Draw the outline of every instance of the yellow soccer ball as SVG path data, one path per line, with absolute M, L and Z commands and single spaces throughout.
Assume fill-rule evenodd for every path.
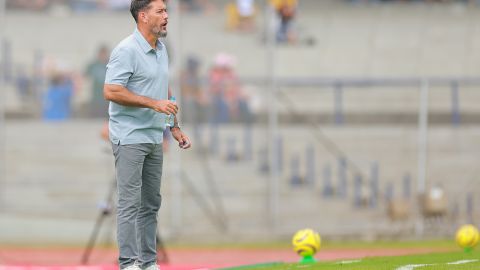
M 472 248 L 476 246 L 478 244 L 479 240 L 479 232 L 477 228 L 475 226 L 468 224 L 469 225 L 464 225 L 457 230 L 456 235 L 456 242 L 460 247 L 465 248 Z
M 320 249 L 321 243 L 321 239 L 318 233 L 311 229 L 304 229 L 296 232 L 292 239 L 292 242 L 295 252 L 299 255 L 303 257 L 312 256 Z

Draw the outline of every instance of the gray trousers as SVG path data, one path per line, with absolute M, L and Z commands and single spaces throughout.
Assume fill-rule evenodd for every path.
M 163 155 L 162 144 L 146 144 L 140 144 L 120 145 L 112 144 L 113 153 L 115 158 L 115 164 L 118 194 L 117 209 L 117 238 L 119 249 L 119 264 L 122 269 L 135 263 L 144 268 L 156 263 L 157 254 L 156 247 L 157 214 L 161 204 L 160 186 L 162 173 Z

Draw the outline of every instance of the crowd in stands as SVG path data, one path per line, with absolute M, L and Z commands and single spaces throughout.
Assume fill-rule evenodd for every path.
M 21 106 L 22 111 L 29 111 L 34 117 L 38 116 L 47 121 L 61 121 L 70 119 L 71 117 L 78 116 L 105 119 L 107 116 L 108 104 L 103 95 L 103 88 L 106 70 L 106 66 L 110 53 L 108 48 L 103 44 L 99 48 L 91 62 L 88 63 L 84 71 L 80 71 L 73 68 L 66 62 L 54 55 L 42 55 L 38 57 L 30 73 L 28 68 L 22 65 L 12 63 L 4 67 L 3 74 L 8 70 L 12 70 L 10 79 L 5 81 L 13 86 Z M 74 101 L 84 94 L 80 92 L 84 89 L 89 92 L 85 95 L 90 99 L 79 102 L 74 106 Z M 77 112 L 82 111 L 80 116 Z
M 259 12 L 258 3 L 253 0 L 235 0 L 226 5 L 226 29 L 229 31 L 252 32 L 256 32 L 256 17 Z M 276 42 L 293 44 L 297 42 L 297 38 L 293 24 L 295 18 L 297 14 L 298 4 L 298 0 L 269 0 L 269 4 L 274 10 L 278 18 L 278 21 L 276 33 Z
M 480 4 L 480 0 L 346 0 L 347 2 L 356 3 L 385 3 L 396 2 L 415 3 L 456 3 L 461 3 L 476 4 Z
M 180 9 L 183 11 L 190 12 L 211 12 L 216 10 L 216 7 L 208 0 L 179 0 Z
M 130 4 L 130 0 L 6 0 L 7 8 L 24 9 L 40 11 L 47 9 L 52 5 L 59 4 L 69 6 L 75 11 L 111 10 L 127 10 Z M 256 12 L 256 4 L 261 5 L 261 1 L 255 0 L 231 0 L 229 8 L 231 8 L 230 12 L 235 12 L 240 18 L 250 18 L 254 16 Z M 209 12 L 214 11 L 218 8 L 209 0 L 179 0 L 180 8 L 182 11 L 197 12 Z M 459 2 L 462 3 L 472 3 L 479 4 L 480 0 L 344 0 L 353 3 L 365 3 L 410 2 L 445 3 Z M 270 2 L 280 2 L 283 0 L 273 0 Z
M 69 70 L 67 66 L 55 61 L 47 61 L 31 75 L 27 72 L 25 67 L 17 66 L 15 70 L 16 76 L 14 81 L 20 101 L 26 104 L 35 101 L 41 104 L 42 114 L 45 119 L 57 120 L 68 119 L 72 114 L 72 100 L 84 80 L 90 84 L 90 101 L 86 105 L 89 117 L 105 118 L 108 106 L 103 97 L 103 84 L 110 51 L 106 46 L 100 46 L 95 57 L 82 72 Z M 249 107 L 249 97 L 243 91 L 235 69 L 235 59 L 231 54 L 219 53 L 212 61 L 211 66 L 206 74 L 200 74 L 201 60 L 193 56 L 189 57 L 181 74 L 181 82 L 182 106 L 185 110 L 186 121 L 193 123 L 212 120 L 218 123 L 234 121 L 250 122 L 251 114 Z M 98 9 L 121 10 L 129 10 L 130 0 L 6 0 L 7 7 L 40 11 L 49 8 L 50 5 L 59 4 L 70 6 L 74 10 L 94 10 Z M 229 0 L 225 8 L 227 20 L 226 27 L 228 31 L 254 32 L 258 30 L 255 23 L 260 3 L 258 0 Z M 276 39 L 278 43 L 293 44 L 298 43 L 298 36 L 295 30 L 294 23 L 298 14 L 299 0 L 269 0 L 268 2 L 277 14 L 277 22 Z M 217 9 L 209 0 L 180 0 L 180 9 L 184 12 L 213 12 Z M 479 2 L 476 0 L 344 0 L 357 3 L 380 2 Z M 201 78 L 207 78 L 207 84 L 203 83 Z M 43 85 L 42 90 L 36 89 L 39 85 Z
M 106 45 L 101 45 L 83 71 L 74 70 L 66 63 L 54 56 L 43 57 L 33 73 L 29 73 L 25 67 L 19 65 L 15 67 L 11 82 L 16 89 L 18 100 L 26 107 L 38 107 L 42 118 L 47 121 L 63 121 L 75 117 L 83 117 L 107 119 L 108 103 L 103 96 L 103 91 L 106 69 L 110 53 L 109 49 Z M 227 53 L 218 53 L 208 64 L 207 72 L 201 73 L 201 60 L 194 56 L 189 56 L 183 66 L 180 76 L 180 82 L 178 93 L 181 98 L 184 121 L 192 124 L 213 122 L 217 124 L 232 122 L 252 122 L 249 98 L 244 90 L 235 69 L 236 61 L 234 56 Z M 74 100 L 79 96 L 86 96 L 90 99 L 75 104 Z M 89 91 L 85 94 L 79 92 Z
M 47 9 L 53 5 L 62 5 L 70 7 L 74 12 L 82 12 L 100 10 L 106 9 L 107 10 L 128 10 L 131 0 L 6 0 L 7 9 L 22 9 L 36 11 L 42 11 Z
M 131 0 L 6 0 L 7 8 L 18 9 L 23 9 L 37 11 L 42 11 L 47 9 L 53 5 L 62 5 L 69 6 L 74 11 L 85 11 L 108 10 L 128 10 L 130 5 Z M 215 6 L 208 1 L 210 0 L 179 0 L 181 10 L 195 12 L 199 11 L 203 12 L 208 11 L 215 10 Z
M 108 104 L 103 97 L 103 86 L 107 64 L 110 52 L 107 46 L 102 45 L 83 71 L 72 70 L 53 56 L 43 59 L 34 75 L 27 73 L 25 68 L 16 67 L 16 77 L 15 84 L 19 98 L 24 103 L 35 103 L 40 109 L 42 116 L 45 120 L 64 120 L 74 116 L 73 101 L 80 90 L 88 88 L 90 100 L 84 104 L 82 116 L 98 118 L 106 118 L 108 108 Z M 181 82 L 182 106 L 185 110 L 186 121 L 192 123 L 210 121 L 218 123 L 224 123 L 233 121 L 248 122 L 252 120 L 249 105 L 249 97 L 243 90 L 235 69 L 236 62 L 235 57 L 226 53 L 218 53 L 211 62 L 207 73 L 200 74 L 201 60 L 191 55 L 185 64 L 181 76 Z M 7 7 L 13 9 L 24 9 L 36 11 L 46 10 L 53 5 L 63 5 L 71 7 L 73 11 L 91 11 L 100 9 L 115 10 L 128 10 L 131 0 L 6 0 Z M 258 30 L 255 25 L 256 16 L 260 3 L 253 0 L 231 0 L 227 6 L 226 12 L 233 16 L 227 26 L 227 30 L 234 31 L 254 32 Z M 279 43 L 295 44 L 297 39 L 293 25 L 297 12 L 298 0 L 268 0 L 278 17 L 276 38 Z M 180 9 L 185 12 L 214 12 L 216 9 L 209 0 L 180 0 Z M 88 87 L 82 87 L 86 81 Z
M 35 11 L 42 11 L 47 10 L 53 6 L 58 5 L 68 7 L 75 13 L 89 12 L 103 10 L 125 11 L 129 9 L 131 0 L 6 0 L 7 9 L 19 9 Z M 227 19 L 226 27 L 228 31 L 256 32 L 256 16 L 258 12 L 260 1 L 252 0 L 228 0 L 225 10 Z M 294 43 L 297 39 L 294 33 L 293 22 L 297 12 L 298 0 L 269 0 L 270 4 L 276 11 L 279 17 L 277 33 L 277 42 Z M 203 13 L 208 13 L 215 12 L 218 8 L 209 0 L 179 0 L 179 7 L 182 12 Z

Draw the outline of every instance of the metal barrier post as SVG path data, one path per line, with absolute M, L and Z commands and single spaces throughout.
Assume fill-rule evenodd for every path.
M 472 192 L 468 192 L 466 198 L 466 206 L 467 222 L 470 224 L 474 224 L 474 220 L 473 216 L 474 210 L 474 199 L 473 194 Z
M 172 183 L 172 198 L 171 225 L 170 229 L 173 235 L 180 234 L 183 228 L 183 215 L 184 207 L 182 199 L 182 192 L 183 188 L 182 179 L 182 160 L 180 154 L 180 152 L 172 147 L 171 150 L 171 157 L 172 163 L 171 167 L 172 173 L 172 178 L 175 179 Z M 173 31 L 171 37 L 172 44 L 175 48 L 173 57 L 174 61 L 170 69 L 173 76 L 173 80 L 171 86 L 173 93 L 178 93 L 177 96 L 179 104 L 181 104 L 180 85 L 180 66 L 182 62 L 181 43 L 181 13 L 179 10 L 180 7 L 177 1 L 172 1 L 171 5 L 172 13 L 171 19 Z
M 278 174 L 282 173 L 283 171 L 284 154 L 283 147 L 283 137 L 280 135 L 279 134 L 276 138 L 276 149 L 277 153 L 276 158 Z
M 362 177 L 359 175 L 355 175 L 354 180 L 354 206 L 357 207 L 361 207 L 362 205 L 362 196 L 363 198 L 362 189 Z
M 384 194 L 384 198 L 387 203 L 390 203 L 394 198 L 395 194 L 394 190 L 394 186 L 392 182 L 387 182 L 389 183 L 386 183 Z
M 452 124 L 457 127 L 460 123 L 461 119 L 460 113 L 459 94 L 459 88 L 458 81 L 452 81 L 451 86 L 451 104 L 452 116 L 451 114 L 452 120 Z
M 418 172 L 417 177 L 417 194 L 418 198 L 417 207 L 417 218 L 415 226 L 415 232 L 418 238 L 424 235 L 424 226 L 423 217 L 421 212 L 420 197 L 425 194 L 427 171 L 427 159 L 428 137 L 428 110 L 429 104 L 428 100 L 430 85 L 428 79 L 424 79 L 421 83 L 420 90 L 420 103 L 418 121 L 418 163 L 417 168 Z
M 328 164 L 326 164 L 323 169 L 323 183 L 322 194 L 324 198 L 331 197 L 333 194 L 333 190 L 332 183 L 331 178 L 332 180 L 331 166 Z
M 337 82 L 334 86 L 334 120 L 336 125 L 340 125 L 344 124 L 343 105 L 343 88 L 342 84 L 338 83 Z
M 338 160 L 338 174 L 337 193 L 338 197 L 343 198 L 347 197 L 347 165 L 346 158 L 344 157 L 339 157 Z
M 253 144 L 252 140 L 253 134 L 253 128 L 251 123 L 246 123 L 244 126 L 244 155 L 243 159 L 248 161 L 252 160 L 253 152 Z
M 295 154 L 295 155 L 291 157 L 291 161 L 290 165 L 291 167 L 290 186 L 294 187 L 295 186 L 299 186 L 303 184 L 304 182 L 304 180 L 300 174 L 300 158 L 298 154 Z
M 279 173 L 277 159 L 278 151 L 275 138 L 278 136 L 278 110 L 276 102 L 277 92 L 277 77 L 276 70 L 277 64 L 276 45 L 276 22 L 275 11 L 268 1 L 265 1 L 267 6 L 266 11 L 267 24 L 266 25 L 266 32 L 268 36 L 267 57 L 267 62 L 269 82 L 269 100 L 272 101 L 269 107 L 268 128 L 268 132 L 269 162 L 270 166 L 269 175 L 266 193 L 268 198 L 267 205 L 267 222 L 272 230 L 276 229 L 278 223 L 280 194 Z
M 375 208 L 377 205 L 378 196 L 379 192 L 379 175 L 379 167 L 378 162 L 374 162 L 371 166 L 371 192 L 370 203 L 370 207 Z
M 1 186 L 5 182 L 6 174 L 6 164 L 5 166 L 6 158 L 6 142 L 5 144 L 6 136 L 6 130 L 5 113 L 5 91 L 6 91 L 4 74 L 1 74 L 0 77 L 0 184 Z M 5 13 L 6 4 L 6 0 L 0 0 L 0 41 L 1 51 L 4 52 L 5 32 L 5 19 L 6 11 Z M 3 190 L 0 186 L 0 201 L 3 200 Z M 2 62 L 6 61 L 5 56 L 2 56 L 2 59 L 0 59 Z
M 315 173 L 316 175 L 315 168 L 316 163 L 315 158 L 315 149 L 313 144 L 308 144 L 306 150 L 306 161 L 305 159 L 306 164 L 306 168 L 305 181 L 309 186 L 313 187 L 315 184 Z
M 405 174 L 403 178 L 403 195 L 404 199 L 410 199 L 411 197 L 411 178 L 410 174 Z

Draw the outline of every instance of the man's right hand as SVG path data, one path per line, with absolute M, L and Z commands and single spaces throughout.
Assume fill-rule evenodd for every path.
M 172 114 L 176 115 L 178 112 L 178 107 L 176 104 L 176 102 L 173 102 L 169 100 L 156 100 L 151 104 L 152 109 L 158 112 L 168 114 L 168 115 Z
M 105 84 L 104 89 L 104 95 L 105 99 L 125 106 L 133 106 L 138 107 L 149 108 L 161 113 L 169 114 L 177 114 L 178 110 L 176 103 L 168 100 L 155 100 L 151 98 L 135 94 L 130 91 L 126 88 L 120 85 L 110 84 Z

